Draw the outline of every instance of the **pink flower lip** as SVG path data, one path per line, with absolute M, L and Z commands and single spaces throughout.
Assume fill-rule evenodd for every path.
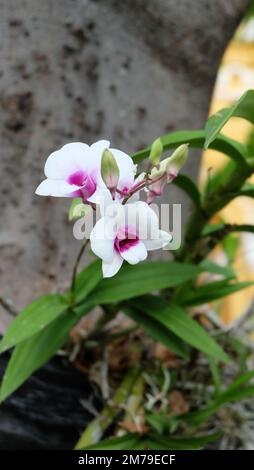
M 114 243 L 115 250 L 120 254 L 126 251 L 135 246 L 139 243 L 139 237 L 135 234 L 132 233 L 127 231 L 126 229 L 124 234 L 117 234 L 120 236 L 116 236 Z
M 69 184 L 79 186 L 80 188 L 79 190 L 75 191 L 75 195 L 78 196 L 82 197 L 84 201 L 88 199 L 95 191 L 96 189 L 96 185 L 92 177 L 84 171 L 82 170 L 78 170 L 69 176 L 67 180 Z
M 78 186 L 82 187 L 85 186 L 87 181 L 88 177 L 87 173 L 82 170 L 78 170 L 69 176 L 67 181 L 68 181 L 69 184 Z

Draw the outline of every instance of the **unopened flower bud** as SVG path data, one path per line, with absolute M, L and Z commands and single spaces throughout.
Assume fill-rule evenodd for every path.
M 163 146 L 160 138 L 157 138 L 152 144 L 150 153 L 149 158 L 150 163 L 154 166 L 158 165 L 160 161 L 161 156 L 163 152 Z
M 101 165 L 101 175 L 104 182 L 109 190 L 113 191 L 116 189 L 119 179 L 120 172 L 115 158 L 111 151 L 107 149 L 105 149 L 102 156 Z
M 163 174 L 160 179 L 149 185 L 149 188 L 147 196 L 147 203 L 150 204 L 152 203 L 154 198 L 162 195 L 164 188 L 167 182 L 167 176 L 165 172 L 164 176 Z
M 163 161 L 167 175 L 167 178 L 168 182 L 172 182 L 175 177 L 177 176 L 181 168 L 185 165 L 188 155 L 188 148 L 189 144 L 182 144 L 177 148 L 169 158 Z
M 84 217 L 92 210 L 91 206 L 87 204 L 84 204 L 83 200 L 80 198 L 74 198 L 69 209 L 68 216 L 69 221 L 71 221 L 75 219 L 80 219 L 78 218 Z

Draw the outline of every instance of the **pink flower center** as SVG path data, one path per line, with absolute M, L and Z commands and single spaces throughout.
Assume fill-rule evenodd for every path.
M 118 235 L 115 239 L 114 244 L 115 249 L 119 254 L 128 250 L 132 247 L 137 245 L 139 241 L 139 240 L 138 236 L 134 234 L 127 231 L 125 231 L 125 236 L 119 238 Z
M 80 188 L 75 192 L 75 196 L 80 197 L 82 197 L 85 202 L 96 190 L 96 185 L 92 177 L 84 171 L 83 170 L 79 170 L 69 176 L 67 180 L 69 184 L 79 186 Z
M 88 177 L 87 173 L 81 170 L 79 170 L 72 174 L 68 177 L 68 183 L 72 185 L 81 186 L 79 187 L 85 186 L 85 185 L 87 181 Z

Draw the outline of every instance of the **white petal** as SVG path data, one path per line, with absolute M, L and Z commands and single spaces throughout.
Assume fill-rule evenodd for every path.
M 53 179 L 62 179 L 66 180 L 71 174 L 79 170 L 84 170 L 88 169 L 91 165 L 90 150 L 89 146 L 83 143 L 76 142 L 64 145 L 61 149 L 50 154 L 46 162 L 44 171 L 47 177 Z
M 168 244 L 172 239 L 172 235 L 165 231 L 161 230 L 159 230 L 159 237 L 156 239 L 144 240 L 144 243 L 148 251 L 156 250 L 168 245 Z
M 103 277 L 105 277 L 105 278 L 114 276 L 120 269 L 122 265 L 123 261 L 123 258 L 116 252 L 114 252 L 114 256 L 111 262 L 110 263 L 106 263 L 104 260 L 102 264 Z
M 138 263 L 141 261 L 145 260 L 147 257 L 147 250 L 143 242 L 139 240 L 137 244 L 132 246 L 128 249 L 124 251 L 121 251 L 121 255 L 128 263 L 133 265 Z
M 91 148 L 92 152 L 98 154 L 102 155 L 103 151 L 108 148 L 109 148 L 110 144 L 111 143 L 107 140 L 103 140 L 105 139 L 98 141 L 92 144 L 90 148 Z
M 112 261 L 114 253 L 114 242 L 116 234 L 116 228 L 115 221 L 107 217 L 102 217 L 96 224 L 91 232 L 90 236 L 91 248 L 95 255 L 99 257 L 104 261 L 108 263 Z
M 116 160 L 119 170 L 120 174 L 119 176 L 118 189 L 122 190 L 126 188 L 130 189 L 133 185 L 134 183 L 134 179 L 136 171 L 136 166 L 133 162 L 132 158 L 130 156 L 123 152 L 117 149 L 111 149 L 110 147 L 110 150 L 114 156 Z
M 78 189 L 79 187 L 75 185 L 71 185 L 66 182 L 67 181 L 58 180 L 46 179 L 38 186 L 35 192 L 38 195 L 45 196 L 66 197 L 72 197 L 74 191 Z
M 148 204 L 142 201 L 140 201 L 133 203 L 129 203 L 124 206 L 125 210 L 125 223 L 128 227 L 131 233 L 137 234 L 140 239 L 143 240 L 157 238 L 159 237 L 159 223 L 158 218 L 155 212 L 150 208 Z
M 111 148 L 110 149 L 115 158 L 120 171 L 120 179 L 125 176 L 129 174 L 133 176 L 133 181 L 134 179 L 134 175 L 136 170 L 136 166 L 133 161 L 131 157 L 125 153 L 117 149 Z
M 97 185 L 95 192 L 88 198 L 88 201 L 101 206 L 101 215 L 105 215 L 105 210 L 107 206 L 113 202 L 112 197 L 110 192 L 106 187 L 106 186 Z

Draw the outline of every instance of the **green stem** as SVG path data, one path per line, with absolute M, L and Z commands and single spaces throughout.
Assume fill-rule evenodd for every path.
M 133 386 L 140 374 L 140 369 L 135 367 L 135 368 L 129 370 L 125 376 L 119 387 L 116 391 L 111 403 L 109 402 L 103 409 L 97 417 L 89 424 L 84 432 L 81 436 L 75 447 L 78 450 L 85 449 L 93 444 L 97 443 L 101 438 L 106 430 L 110 426 L 117 416 L 121 410 L 121 406 L 125 404 L 127 399 L 128 398 Z
M 145 383 L 143 375 L 141 374 L 137 379 L 128 398 L 126 405 L 126 412 L 122 422 L 127 424 L 128 423 L 132 423 L 132 422 L 136 423 L 137 429 L 139 424 L 138 419 L 138 412 L 142 403 L 143 399 L 144 391 L 144 387 Z M 120 430 L 119 434 L 123 435 L 124 431 L 122 430 Z
M 83 254 L 89 241 L 87 238 L 82 244 L 81 248 L 79 252 L 73 268 L 72 278 L 71 282 L 70 293 L 70 305 L 73 306 L 75 299 L 75 293 L 76 281 L 79 265 Z

